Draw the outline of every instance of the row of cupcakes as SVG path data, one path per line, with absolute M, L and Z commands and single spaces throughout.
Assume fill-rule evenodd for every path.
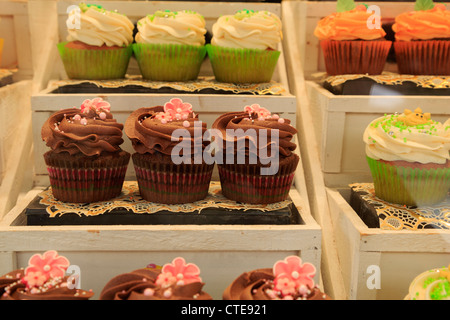
M 155 81 L 185 81 L 197 79 L 202 64 L 207 54 L 210 60 L 216 80 L 221 82 L 240 83 L 253 83 L 270 82 L 280 54 L 277 48 L 282 38 L 282 27 L 279 17 L 267 11 L 240 10 L 236 14 L 221 16 L 213 26 L 211 43 L 206 44 L 205 36 L 207 32 L 204 17 L 199 13 L 187 10 L 179 11 L 157 11 L 144 17 L 137 22 L 137 32 L 134 37 L 134 24 L 124 15 L 114 11 L 109 11 L 100 6 L 82 3 L 70 12 L 67 22 L 68 30 L 67 42 L 58 43 L 58 48 L 68 77 L 74 79 L 87 79 L 91 80 L 124 78 L 130 58 L 134 54 L 144 79 Z
M 213 300 L 210 294 L 202 290 L 205 284 L 200 275 L 200 269 L 195 263 L 187 263 L 183 257 L 177 257 L 171 262 L 160 266 L 152 263 L 145 267 L 115 276 L 107 282 L 99 295 L 99 300 Z M 80 274 L 67 275 L 67 271 L 70 266 L 69 260 L 53 249 L 40 254 L 35 254 L 29 259 L 27 268 L 14 270 L 0 277 L 0 300 L 90 300 L 95 294 L 92 289 L 86 290 L 80 288 L 79 278 Z M 223 300 L 332 300 L 329 296 L 321 291 L 314 281 L 316 269 L 312 263 L 304 262 L 297 256 L 288 256 L 283 260 L 277 261 L 272 268 L 259 269 L 243 273 L 230 283 L 223 293 Z
M 228 198 L 240 202 L 261 204 L 278 202 L 287 198 L 299 160 L 298 154 L 293 153 L 297 145 L 291 141 L 297 130 L 285 119 L 256 104 L 246 106 L 243 111 L 224 113 L 213 124 L 211 130 L 200 120 L 190 104 L 176 97 L 161 106 L 139 108 L 130 114 L 124 125 L 114 120 L 109 102 L 99 98 L 84 101 L 80 108 L 63 109 L 51 115 L 43 125 L 41 131 L 42 138 L 51 150 L 44 154 L 53 194 L 56 199 L 66 202 L 88 203 L 112 199 L 120 194 L 130 157 L 133 162 L 141 196 L 147 201 L 170 204 L 188 203 L 204 199 L 207 195 L 214 165 L 218 164 L 222 193 Z M 123 131 L 128 136 L 135 151 L 132 155 L 121 149 Z
M 394 47 L 399 73 L 415 75 L 450 75 L 450 12 L 443 3 L 436 4 L 432 1 L 422 0 L 416 0 L 414 11 L 405 12 L 395 17 L 395 22 L 392 27 L 395 34 L 395 39 L 393 43 L 385 38 L 386 33 L 381 24 L 382 17 L 378 17 L 380 24 L 376 27 L 376 12 L 372 10 L 366 4 L 356 5 L 354 0 L 338 0 L 336 12 L 320 20 L 313 34 L 319 39 L 325 62 L 326 70 L 329 75 L 351 74 L 367 74 L 376 75 L 382 73 L 391 47 Z

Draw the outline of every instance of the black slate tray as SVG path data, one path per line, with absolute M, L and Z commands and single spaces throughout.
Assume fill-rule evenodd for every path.
M 57 225 L 281 225 L 304 224 L 295 205 L 292 203 L 285 208 L 273 211 L 249 210 L 232 210 L 221 208 L 206 208 L 201 210 L 201 212 L 196 211 L 192 212 L 180 212 L 161 211 L 153 213 L 135 213 L 121 208 L 117 208 L 103 214 L 94 216 L 79 216 L 78 214 L 67 212 L 60 216 L 50 217 L 46 210 L 46 205 L 40 204 L 40 197 L 38 195 L 27 207 L 24 211 L 26 217 L 27 225 L 32 226 Z

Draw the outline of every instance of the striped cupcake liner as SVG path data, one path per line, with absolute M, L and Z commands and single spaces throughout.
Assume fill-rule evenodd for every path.
M 323 40 L 320 43 L 324 57 L 326 70 L 329 75 L 356 74 L 362 74 L 377 75 L 382 73 L 392 44 L 392 41 L 349 41 Z
M 121 79 L 125 76 L 132 53 L 132 45 L 123 48 L 107 50 L 96 50 L 82 49 L 66 48 L 67 41 L 57 45 L 66 73 L 70 79 L 106 80 L 109 79 Z
M 155 81 L 187 81 L 197 79 L 203 61 L 206 55 L 206 48 L 202 46 L 179 45 L 173 44 L 148 44 L 134 43 L 132 47 L 142 75 L 144 79 Z
M 109 200 L 118 196 L 121 192 L 127 168 L 126 164 L 125 166 L 101 169 L 97 168 L 90 169 L 86 168 L 79 169 L 47 166 L 50 182 L 52 189 L 53 196 L 60 201 L 78 203 L 86 203 Z
M 140 193 L 143 199 L 152 202 L 167 204 L 174 204 L 189 203 L 205 199 L 208 193 L 214 165 L 203 164 L 187 165 L 177 165 L 169 163 L 163 163 L 160 161 L 150 161 L 146 156 L 135 153 L 132 157 L 133 161 Z
M 437 204 L 443 201 L 447 197 L 450 186 L 450 168 L 446 167 L 439 167 L 427 169 L 407 167 L 393 164 L 392 162 L 386 162 L 380 161 L 367 157 L 367 159 L 373 178 L 375 193 L 377 197 L 388 202 L 409 206 L 424 206 Z
M 401 74 L 422 75 L 450 75 L 450 40 L 430 40 L 428 41 L 398 41 L 394 42 L 395 55 L 399 71 Z

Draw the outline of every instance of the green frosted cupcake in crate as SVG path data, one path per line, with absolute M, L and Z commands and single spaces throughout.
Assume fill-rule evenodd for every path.
M 197 79 L 203 61 L 206 55 L 205 40 L 206 29 L 204 17 L 196 12 L 187 10 L 181 11 L 158 11 L 139 20 L 137 24 L 138 32 L 135 37 L 135 43 L 133 45 L 133 51 L 135 55 L 142 75 L 144 79 L 155 81 L 187 81 Z
M 278 46 L 282 39 L 282 25 L 279 17 L 270 12 L 265 11 L 242 10 L 233 15 L 227 15 L 221 16 L 213 26 L 211 43 L 206 46 L 216 80 L 220 82 L 239 83 L 257 83 L 270 82 L 276 67 L 277 62 L 281 52 L 278 50 Z
M 67 41 L 58 44 L 58 49 L 66 72 L 69 78 L 74 79 L 102 80 L 109 79 L 119 79 L 125 76 L 132 53 L 132 48 L 134 24 L 124 15 L 113 11 L 105 10 L 103 7 L 81 3 L 79 6 L 73 6 L 73 9 L 69 12 L 69 16 L 66 22 L 68 29 Z
M 372 121 L 365 130 L 363 139 L 366 144 L 366 156 L 373 177 L 375 194 L 378 198 L 392 203 L 409 206 L 419 206 L 439 204 L 447 197 L 450 186 L 450 118 L 444 123 L 432 120 L 430 113 L 423 113 L 419 107 L 413 111 L 406 108 L 402 114 L 385 115 Z

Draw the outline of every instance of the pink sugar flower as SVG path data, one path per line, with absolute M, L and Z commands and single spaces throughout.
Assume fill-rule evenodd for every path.
M 315 267 L 311 263 L 306 263 L 302 264 L 302 260 L 297 256 L 289 256 L 283 260 L 279 261 L 274 264 L 273 271 L 275 278 L 274 282 L 282 281 L 286 281 L 285 278 L 287 278 L 291 281 L 295 283 L 295 288 L 299 288 L 303 285 L 313 289 L 314 285 L 314 278 L 316 271 Z
M 156 284 L 165 287 L 175 284 L 180 285 L 184 285 L 195 282 L 202 282 L 201 278 L 199 277 L 200 271 L 198 267 L 194 264 L 190 263 L 186 264 L 185 259 L 178 257 L 173 260 L 171 264 L 164 265 L 161 271 L 161 274 L 157 276 Z
M 247 112 L 250 116 L 252 113 L 256 113 L 258 116 L 258 118 L 262 118 L 265 119 L 271 116 L 271 112 L 268 110 L 262 107 L 261 108 L 259 104 L 253 104 L 244 107 L 244 112 Z
M 182 99 L 176 98 L 172 98 L 169 102 L 165 103 L 164 108 L 165 113 L 169 113 L 174 120 L 183 120 L 187 119 L 190 113 L 192 113 L 192 105 L 189 103 L 183 103 Z
M 292 295 L 296 293 L 296 282 L 291 279 L 288 275 L 279 275 L 278 277 L 274 279 L 274 290 L 281 293 L 283 297 L 284 296 Z
M 159 120 L 163 123 L 165 123 L 169 122 L 173 120 L 171 114 L 167 112 L 160 112 L 156 114 L 155 113 L 154 118 Z
M 91 108 L 93 108 L 98 112 L 102 111 L 101 110 L 109 112 L 110 110 L 110 104 L 106 101 L 105 101 L 101 98 L 95 98 L 91 100 L 88 99 L 84 100 L 81 106 L 81 111 L 84 113 L 88 113 Z
M 35 271 L 37 272 L 28 272 L 24 277 L 22 280 L 26 283 L 27 287 L 39 287 L 41 286 L 48 280 L 46 275 L 39 271 Z
M 59 277 L 63 277 L 66 271 L 70 264 L 67 258 L 58 255 L 56 251 L 51 250 L 44 253 L 43 255 L 37 254 L 34 255 L 29 259 L 28 266 L 25 270 L 25 277 L 23 278 L 28 278 L 29 275 L 39 273 L 47 280 L 51 278 Z

